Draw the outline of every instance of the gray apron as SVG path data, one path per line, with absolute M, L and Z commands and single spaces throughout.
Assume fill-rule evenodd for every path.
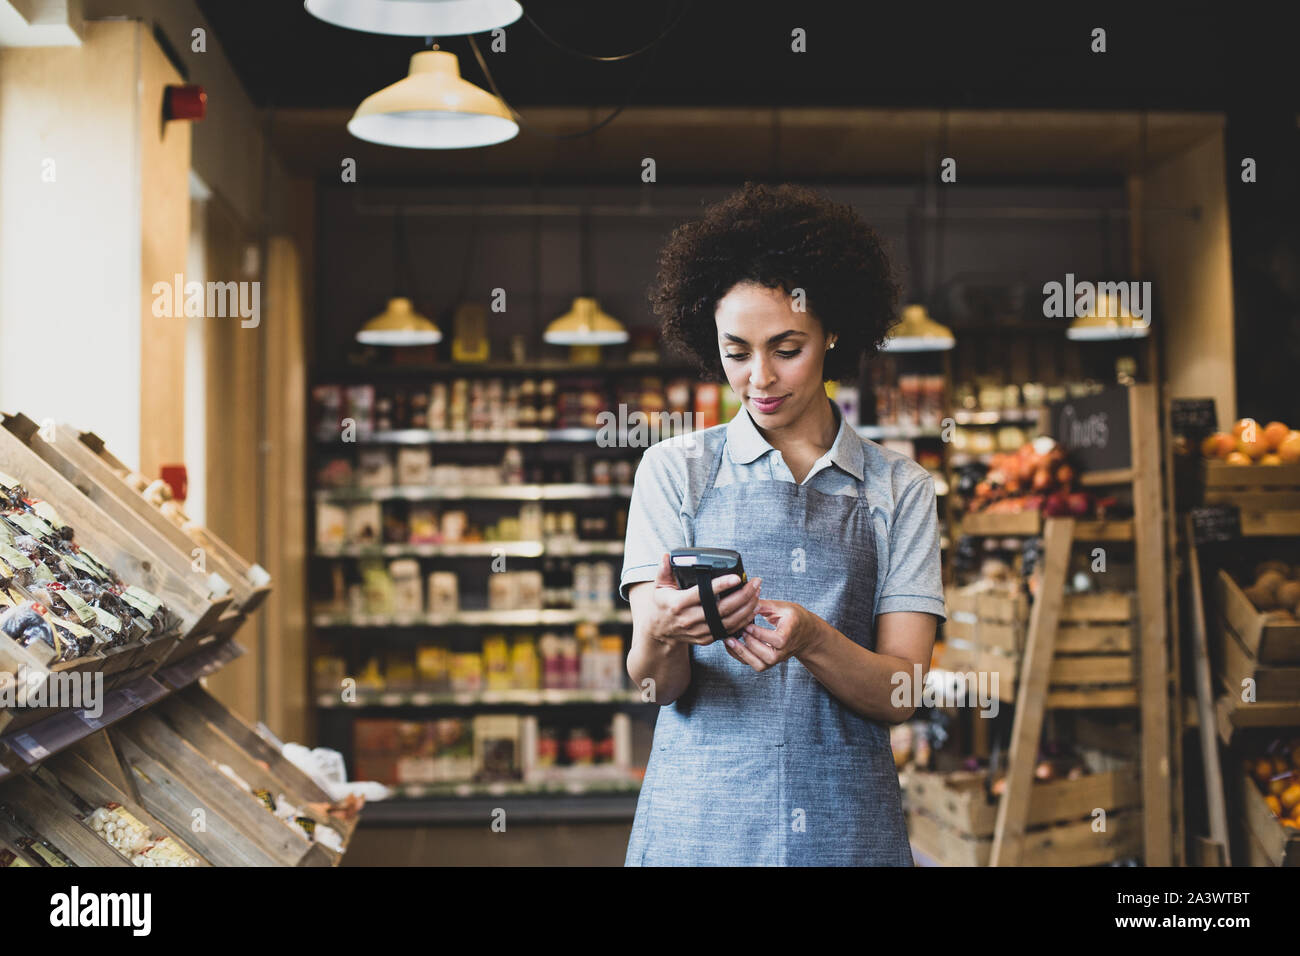
M 793 657 L 760 674 L 731 657 L 720 641 L 691 648 L 691 684 L 677 701 L 659 709 L 653 744 L 627 850 L 626 865 L 850 866 L 913 865 L 887 726 L 859 716 L 839 702 Z M 693 546 L 727 548 L 741 552 L 747 576 L 763 578 L 763 599 L 799 603 L 859 644 L 874 650 L 874 607 L 877 567 L 871 511 L 861 482 L 856 497 L 827 494 L 783 480 L 741 481 L 713 489 L 725 447 L 725 429 L 695 516 Z

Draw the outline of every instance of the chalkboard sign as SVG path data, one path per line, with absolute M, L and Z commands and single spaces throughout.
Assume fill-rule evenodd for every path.
M 1051 435 L 1076 463 L 1087 472 L 1129 468 L 1131 464 L 1129 389 L 1121 386 L 1108 389 L 1093 395 L 1049 404 L 1047 420 Z
M 1195 543 L 1199 545 L 1215 542 L 1226 542 L 1239 539 L 1242 533 L 1239 508 L 1231 505 L 1217 505 L 1194 508 L 1189 512 L 1192 523 L 1192 532 Z
M 1198 445 L 1204 438 L 1217 430 L 1218 422 L 1214 398 L 1198 398 L 1196 399 L 1173 399 L 1170 408 L 1170 426 L 1172 434 L 1185 436 L 1192 446 Z

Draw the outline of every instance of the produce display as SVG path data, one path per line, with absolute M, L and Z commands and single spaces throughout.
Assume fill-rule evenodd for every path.
M 145 589 L 126 584 L 109 566 L 76 543 L 74 530 L 64 523 L 48 502 L 32 498 L 18 480 L 0 473 L 0 630 L 23 647 L 41 643 L 53 651 L 55 663 L 91 655 L 95 650 L 124 646 L 149 636 L 167 633 L 178 627 L 181 620 Z
M 85 822 L 111 846 L 138 867 L 193 867 L 198 865 L 198 861 L 184 850 L 170 836 L 155 840 L 146 826 L 118 803 L 109 803 L 94 810 Z
M 969 465 L 962 469 L 956 490 L 966 499 L 969 513 L 1008 514 L 1039 512 L 1046 516 L 1095 517 L 1101 519 L 1118 516 L 1126 509 L 1115 496 L 1099 496 L 1076 488 L 1077 472 L 1060 446 L 1050 437 L 1040 437 L 1023 445 L 1014 452 L 993 454 L 985 471 L 981 464 Z
M 263 788 L 253 788 L 229 766 L 225 764 L 218 764 L 217 769 L 240 788 L 255 798 L 262 807 L 286 822 L 299 828 L 308 839 L 320 843 L 333 851 L 341 853 L 344 849 L 341 836 L 330 827 L 318 826 L 316 820 L 304 814 L 302 810 L 288 801 L 283 794 L 273 795 L 270 790 Z
M 1216 432 L 1206 437 L 1201 444 L 1202 455 L 1209 460 L 1219 460 L 1231 465 L 1245 466 L 1256 465 L 1264 466 L 1300 463 L 1300 432 L 1279 421 L 1272 421 L 1262 426 L 1254 418 L 1242 418 L 1234 424 L 1231 433 Z
M 1253 583 L 1248 587 L 1243 587 L 1242 591 L 1258 611 L 1265 612 L 1280 623 L 1300 619 L 1300 565 L 1292 565 L 1285 562 L 1270 560 L 1258 564 L 1255 569 Z
M 1261 755 L 1247 758 L 1244 762 L 1245 769 L 1263 796 L 1265 802 L 1275 818 L 1284 826 L 1293 829 L 1300 829 L 1300 736 L 1286 740 L 1278 738 L 1271 741 Z

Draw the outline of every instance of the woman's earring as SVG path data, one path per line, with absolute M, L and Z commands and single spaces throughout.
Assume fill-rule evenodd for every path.
M 836 343 L 833 340 L 828 347 L 828 349 L 832 349 L 834 348 Z

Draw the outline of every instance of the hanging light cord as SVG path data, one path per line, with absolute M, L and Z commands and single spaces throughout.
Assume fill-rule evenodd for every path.
M 497 86 L 473 34 L 468 35 L 470 46 L 495 96 L 503 103 L 520 126 L 539 136 L 556 140 L 575 139 L 589 135 L 606 126 L 627 108 L 648 77 L 654 64 L 659 45 L 677 26 L 691 7 L 693 0 L 689 0 L 666 30 L 644 47 L 631 53 L 609 57 L 598 57 L 573 50 L 558 43 L 542 31 L 525 11 L 524 15 L 543 37 L 561 49 L 573 55 L 601 62 L 611 62 L 629 58 L 649 50 L 651 55 L 645 69 L 633 85 L 623 103 L 601 121 L 586 129 L 572 133 L 555 134 L 538 129 L 531 124 L 508 103 Z
M 630 53 L 612 56 L 597 56 L 573 49 L 557 41 L 547 34 L 528 13 L 525 8 L 523 15 L 539 34 L 550 43 L 570 55 L 600 62 L 613 62 L 631 58 L 655 47 L 674 30 L 691 7 L 693 0 L 688 0 L 686 5 L 676 18 L 662 34 L 639 49 Z

